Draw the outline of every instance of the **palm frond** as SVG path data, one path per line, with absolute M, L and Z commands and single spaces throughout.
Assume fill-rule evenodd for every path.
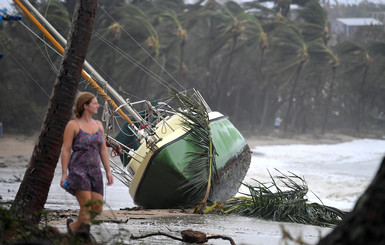
M 187 193 L 189 198 L 188 203 L 193 200 L 197 200 L 202 199 L 202 204 L 205 204 L 215 181 L 217 177 L 217 169 L 214 157 L 216 153 L 212 140 L 209 122 L 208 112 L 203 102 L 198 99 L 192 99 L 182 93 L 172 90 L 174 95 L 174 100 L 178 102 L 179 108 L 177 112 L 181 114 L 183 119 L 182 126 L 186 132 L 189 132 L 190 137 L 184 139 L 195 146 L 196 151 L 186 153 L 186 158 L 193 159 L 189 161 L 184 169 L 185 176 L 189 176 L 188 182 L 180 187 L 180 191 Z
M 246 196 L 231 199 L 222 205 L 225 213 L 235 213 L 246 216 L 250 216 L 282 222 L 291 222 L 323 226 L 332 226 L 337 224 L 347 213 L 336 208 L 316 203 L 308 203 L 306 195 L 308 191 L 308 187 L 304 179 L 292 173 L 285 175 L 277 170 L 281 175 L 276 177 L 285 188 L 281 189 L 276 181 L 269 172 L 272 183 L 268 185 L 257 180 L 253 180 L 259 185 L 255 186 L 243 183 L 248 189 L 250 193 L 242 193 Z

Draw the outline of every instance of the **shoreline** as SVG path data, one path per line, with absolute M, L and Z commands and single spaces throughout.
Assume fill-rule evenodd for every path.
M 290 137 L 286 137 L 281 135 L 276 135 L 272 134 L 270 135 L 250 136 L 245 138 L 251 149 L 259 146 L 274 145 L 306 144 L 335 144 L 347 142 L 352 141 L 360 138 L 341 134 L 327 134 L 323 135 L 309 134 L 301 134 Z M 17 157 L 17 156 L 30 157 L 32 154 L 35 144 L 38 140 L 39 135 L 30 136 L 6 134 L 0 136 L 0 158 Z

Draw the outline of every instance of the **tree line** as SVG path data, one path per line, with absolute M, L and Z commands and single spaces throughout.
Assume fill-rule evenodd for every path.
M 269 7 L 261 1 L 250 1 L 240 4 L 230 1 L 222 5 L 214 0 L 186 3 L 182 0 L 130 0 L 99 1 L 92 38 L 86 58 L 118 92 L 132 101 L 145 99 L 150 100 L 163 100 L 168 97 L 170 87 L 182 91 L 197 88 L 213 110 L 217 110 L 228 116 L 240 130 L 252 132 L 268 132 L 272 127 L 275 116 L 283 118 L 283 129 L 288 132 L 321 132 L 367 133 L 381 128 L 385 123 L 381 116 L 385 108 L 385 79 L 383 75 L 385 62 L 385 44 L 380 37 L 384 35 L 383 25 L 359 29 L 353 39 L 347 40 L 331 32 L 331 19 L 343 14 L 347 17 L 367 17 L 371 11 L 384 11 L 385 5 L 364 2 L 358 6 L 330 5 L 313 0 L 292 0 L 299 7 L 294 9 L 285 1 L 279 1 Z M 0 27 L 0 53 L 4 54 L 0 62 L 0 121 L 4 123 L 4 132 L 19 133 L 32 133 L 38 131 L 41 126 L 60 63 L 62 58 L 48 46 L 42 36 L 28 19 L 14 8 L 9 12 L 23 16 L 22 23 L 3 21 Z M 76 0 L 60 1 L 31 1 L 49 21 L 63 36 L 67 37 Z M 83 81 L 78 90 L 89 89 Z M 38 36 L 33 35 L 27 28 L 36 32 Z

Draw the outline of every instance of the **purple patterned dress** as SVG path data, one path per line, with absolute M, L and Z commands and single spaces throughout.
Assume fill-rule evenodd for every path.
M 72 152 L 68 168 L 69 170 L 68 178 L 67 179 L 68 187 L 67 191 L 73 195 L 75 195 L 75 190 L 80 190 L 96 192 L 103 195 L 103 179 L 101 170 L 100 165 L 101 161 L 100 156 L 100 149 L 101 145 L 104 141 L 102 136 L 102 132 L 100 128 L 96 133 L 86 133 L 80 128 L 78 133 L 75 137 L 73 141 L 72 148 L 73 152 Z

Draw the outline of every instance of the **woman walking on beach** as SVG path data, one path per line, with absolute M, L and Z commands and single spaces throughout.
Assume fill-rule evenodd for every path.
M 93 218 L 102 211 L 103 201 L 103 179 L 100 164 L 101 160 L 105 170 L 107 179 L 107 185 L 113 185 L 113 178 L 110 170 L 108 153 L 105 141 L 103 126 L 101 122 L 93 119 L 92 116 L 97 114 L 99 106 L 97 99 L 92 93 L 86 92 L 81 92 L 76 98 L 74 111 L 75 115 L 75 119 L 68 122 L 64 132 L 61 160 L 62 166 L 62 176 L 60 186 L 76 197 L 80 207 L 78 219 L 75 223 L 72 219 L 67 219 L 67 225 L 68 233 L 75 235 L 84 232 L 88 233 L 90 226 L 90 219 Z

